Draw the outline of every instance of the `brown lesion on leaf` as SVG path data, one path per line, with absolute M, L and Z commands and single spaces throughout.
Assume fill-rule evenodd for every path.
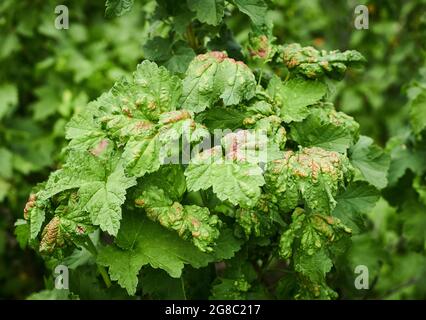
M 145 203 L 145 200 L 143 199 L 137 198 L 139 199 L 135 199 L 135 202 L 134 200 L 136 206 L 143 207 L 144 207 Z
M 54 248 L 58 245 L 59 246 L 63 245 L 62 244 L 60 240 L 60 218 L 56 216 L 52 218 L 52 219 L 45 227 L 43 230 L 42 234 L 42 238 L 40 244 L 40 251 L 43 252 L 43 251 L 52 252 Z
M 82 235 L 84 234 L 86 230 L 85 229 L 83 226 L 77 225 L 76 228 L 76 233 Z
M 146 121 L 141 120 L 136 123 L 135 128 L 137 131 L 146 130 L 148 130 L 152 128 L 153 126 L 152 122 Z
M 180 110 L 178 111 L 172 111 L 167 114 L 169 116 L 161 121 L 164 124 L 176 123 L 176 122 L 192 118 L 190 113 L 186 110 Z
M 29 211 L 36 205 L 36 201 L 37 197 L 36 194 L 30 194 L 30 195 L 25 206 L 24 211 L 24 217 L 27 221 L 29 218 Z
M 133 118 L 133 115 L 130 109 L 128 108 L 123 108 L 122 110 L 123 114 L 130 118 Z
M 214 58 L 220 62 L 221 62 L 227 58 L 228 58 L 227 54 L 223 52 L 219 51 L 213 51 L 206 54 L 209 55 L 209 56 Z
M 155 101 L 150 101 L 148 104 L 147 108 L 151 111 L 154 111 L 157 107 L 157 105 Z

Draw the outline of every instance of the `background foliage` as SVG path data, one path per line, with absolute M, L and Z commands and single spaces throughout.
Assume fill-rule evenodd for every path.
M 22 298 L 51 285 L 50 272 L 31 250 L 20 248 L 14 234 L 14 222 L 21 217 L 31 186 L 46 179 L 49 172 L 55 169 L 62 157 L 65 123 L 88 102 L 107 90 L 122 76 L 127 76 L 143 58 L 153 60 L 178 74 L 183 73 L 194 56 L 206 50 L 226 50 L 231 57 L 240 58 L 247 45 L 252 24 L 266 17 L 274 24 L 274 35 L 279 43 L 297 42 L 323 49 L 356 49 L 369 61 L 362 72 L 348 72 L 343 82 L 336 86 L 333 98 L 337 106 L 361 123 L 361 133 L 375 138 L 387 151 L 391 159 L 387 185 L 378 204 L 370 209 L 365 225 L 353 239 L 353 246 L 330 280 L 342 298 L 426 298 L 426 178 L 426 148 L 424 142 L 426 123 L 426 41 L 426 1 L 368 1 L 370 16 L 370 30 L 353 29 L 353 11 L 357 1 L 302 0 L 298 1 L 270 0 L 272 10 L 238 14 L 236 9 L 224 10 L 225 25 L 197 11 L 197 1 L 187 1 L 194 10 L 189 12 L 165 0 L 159 1 L 135 1 L 131 10 L 118 10 L 116 3 L 128 4 L 134 1 L 108 1 L 106 9 L 103 2 L 76 1 L 62 2 L 70 8 L 70 30 L 57 31 L 53 26 L 55 1 L 21 1 L 5 0 L 0 5 L 0 293 L 1 298 Z M 353 290 L 353 269 L 358 263 L 369 266 L 372 288 L 368 291 Z M 100 297 L 89 289 L 91 276 L 88 270 L 80 273 L 79 285 L 86 283 L 86 288 L 80 288 L 80 298 Z M 164 277 L 162 273 L 142 276 L 148 284 L 154 279 Z M 288 284 L 284 280 L 277 285 L 283 288 L 282 297 L 287 297 Z M 218 295 L 230 285 L 225 282 L 215 288 Z M 190 296 L 195 296 L 203 290 L 193 284 Z M 252 67 L 261 69 L 261 64 L 253 60 Z M 118 291 L 116 297 L 123 297 L 122 292 Z

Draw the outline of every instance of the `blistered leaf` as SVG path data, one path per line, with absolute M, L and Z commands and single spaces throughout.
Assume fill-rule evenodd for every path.
M 164 270 L 172 277 L 179 278 L 186 263 L 196 268 L 204 267 L 210 262 L 223 258 L 203 253 L 189 242 L 181 239 L 174 232 L 166 230 L 157 223 L 151 221 L 145 218 L 141 212 L 127 214 L 124 219 L 117 238 L 117 246 L 109 246 L 104 248 L 99 252 L 98 263 L 109 267 L 109 272 L 111 279 L 116 281 L 132 295 L 135 293 L 138 280 L 138 274 L 142 266 L 149 264 L 152 268 L 159 268 Z M 238 243 L 232 250 L 238 251 L 239 247 Z M 218 241 L 218 245 L 222 245 L 223 241 Z M 217 250 L 226 252 L 229 250 Z
M 125 200 L 126 190 L 136 184 L 136 179 L 126 177 L 122 163 L 118 161 L 117 156 L 112 155 L 106 159 L 100 158 L 89 153 L 84 153 L 78 152 L 72 154 L 63 168 L 51 174 L 44 190 L 38 193 L 40 200 L 46 200 L 59 193 L 68 190 L 78 190 L 79 204 L 80 209 L 90 213 L 92 223 L 101 227 L 101 229 L 113 235 L 117 234 L 120 225 L 121 215 L 121 206 Z
M 227 200 L 235 205 L 239 205 L 245 207 L 250 207 L 255 205 L 260 196 L 260 188 L 264 183 L 262 171 L 258 165 L 254 163 L 239 161 L 225 160 L 222 155 L 222 147 L 215 147 L 199 154 L 192 160 L 185 172 L 188 189 L 192 191 L 205 190 L 211 187 L 220 200 Z
M 135 206 L 144 208 L 148 217 L 154 221 L 156 221 L 166 228 L 177 232 L 181 238 L 192 241 L 201 251 L 211 251 L 219 234 L 220 221 L 216 215 L 210 213 L 208 208 L 191 205 L 183 205 L 179 203 L 186 189 L 185 177 L 183 173 L 183 169 L 178 165 L 162 167 L 159 171 L 148 176 L 144 179 L 141 185 L 135 192 L 136 193 Z
M 157 126 L 137 136 L 132 136 L 124 149 L 123 158 L 127 163 L 126 168 L 129 173 L 137 177 L 141 177 L 147 173 L 152 173 L 159 169 L 162 163 L 181 163 L 179 158 L 180 152 L 180 140 L 185 141 L 187 146 L 194 142 L 198 142 L 209 134 L 207 130 L 201 125 L 196 123 L 189 112 L 185 110 L 181 110 L 162 114 L 159 122 Z
M 290 151 L 284 152 L 284 158 L 272 162 L 268 167 L 265 177 L 267 190 L 275 196 L 275 201 L 282 210 L 288 211 L 293 209 L 301 203 L 305 203 L 307 207 L 319 212 L 330 213 L 336 207 L 336 202 L 335 197 L 339 189 L 347 179 L 351 177 L 352 170 L 348 160 L 345 155 L 315 147 L 313 148 L 305 148 L 298 152 Z
M 282 59 L 289 70 L 299 73 L 309 78 L 318 78 L 324 75 L 338 79 L 342 77 L 349 66 L 356 66 L 365 62 L 365 58 L 357 51 L 350 50 L 343 52 L 336 50 L 328 52 L 324 50 L 319 51 L 312 47 L 303 47 L 299 44 L 296 43 L 287 45 L 282 48 Z
M 180 103 L 182 107 L 195 112 L 200 112 L 212 106 L 221 99 L 225 106 L 235 105 L 244 100 L 250 99 L 254 95 L 256 83 L 254 75 L 251 71 L 243 62 L 228 58 L 226 54 L 221 52 L 214 51 L 205 54 L 199 55 L 193 60 L 189 66 L 183 81 L 183 94 Z
M 351 230 L 344 225 L 335 217 L 318 214 L 306 214 L 303 209 L 297 208 L 292 215 L 292 222 L 287 230 L 281 235 L 280 242 L 280 249 L 279 254 L 286 259 L 292 259 L 295 271 L 299 274 L 298 285 L 299 289 L 296 298 L 307 299 L 328 299 L 337 297 L 336 293 L 327 286 L 326 279 L 326 275 L 331 269 L 333 265 L 332 256 L 332 248 L 351 234 Z

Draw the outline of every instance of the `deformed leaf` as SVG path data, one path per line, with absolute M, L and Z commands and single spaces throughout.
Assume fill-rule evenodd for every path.
M 190 63 L 183 82 L 183 94 L 180 103 L 182 107 L 197 113 L 202 111 L 212 106 L 221 99 L 225 106 L 235 105 L 254 96 L 256 84 L 254 75 L 251 71 L 243 62 L 228 58 L 226 54 L 221 52 L 214 51 L 199 55 Z

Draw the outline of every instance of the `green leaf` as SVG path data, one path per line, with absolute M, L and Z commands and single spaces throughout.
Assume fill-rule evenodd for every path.
M 184 264 L 190 264 L 194 267 L 197 268 L 207 265 L 209 261 L 209 255 L 203 253 L 190 243 L 179 238 L 176 234 L 145 218 L 141 212 L 129 213 L 124 217 L 116 242 L 118 246 L 108 246 L 100 250 L 97 261 L 102 265 L 107 266 L 112 280 L 116 281 L 132 295 L 136 292 L 136 288 L 138 281 L 138 274 L 141 267 L 148 264 L 154 268 L 159 268 L 165 270 L 171 277 L 180 278 Z M 132 238 L 132 242 L 128 241 Z
M 57 171 L 50 176 L 45 188 L 38 194 L 39 200 L 46 200 L 59 193 L 67 190 L 78 189 L 79 204 L 80 209 L 90 213 L 93 224 L 98 225 L 105 231 L 112 235 L 116 235 L 120 226 L 121 214 L 121 206 L 124 202 L 127 189 L 136 184 L 136 180 L 134 177 L 130 178 L 125 176 L 122 163 L 118 161 L 117 155 L 110 155 L 107 159 L 103 159 L 89 153 L 76 152 L 71 154 L 63 168 Z
M 136 206 L 144 208 L 147 215 L 151 220 L 156 221 L 166 228 L 178 232 L 179 236 L 186 240 L 190 240 L 202 251 L 212 251 L 212 247 L 219 235 L 219 231 L 220 221 L 216 215 L 210 213 L 208 208 L 191 205 L 183 205 L 179 203 L 186 188 L 185 177 L 183 173 L 183 169 L 178 165 L 164 166 L 158 171 L 145 177 L 142 183 L 135 192 L 137 196 L 134 202 Z
M 8 149 L 0 147 L 0 169 L 1 167 L 0 176 L 2 178 L 8 179 L 12 178 L 13 172 L 13 155 Z
M 169 39 L 157 36 L 147 40 L 143 47 L 144 58 L 148 60 L 157 61 L 157 62 L 161 61 L 165 61 L 171 57 L 171 53 L 172 41 Z
M 157 269 L 147 268 L 142 271 L 142 275 L 141 279 L 143 294 L 149 294 L 153 299 L 174 300 L 185 300 L 185 293 L 183 290 L 182 282 L 183 280 L 175 278 L 171 278 L 165 271 Z
M 215 147 L 199 154 L 192 160 L 185 172 L 189 191 L 205 190 L 211 187 L 220 200 L 227 200 L 235 205 L 239 205 L 245 207 L 251 207 L 255 205 L 260 196 L 261 191 L 260 187 L 265 183 L 262 175 L 262 171 L 257 164 L 246 162 L 225 160 L 222 156 L 222 151 L 221 147 Z
M 68 148 L 84 151 L 91 149 L 98 145 L 102 140 L 106 138 L 106 134 L 101 128 L 95 121 L 92 114 L 89 112 L 82 111 L 84 112 L 76 114 L 67 124 L 66 127 L 66 139 L 72 140 L 68 143 Z
M 183 94 L 180 102 L 182 107 L 197 113 L 202 111 L 212 106 L 221 99 L 225 106 L 235 105 L 254 96 L 256 84 L 254 75 L 248 67 L 242 62 L 227 57 L 225 53 L 215 51 L 199 55 L 190 63 L 183 82 Z
M 336 197 L 337 204 L 332 214 L 337 217 L 346 225 L 356 232 L 359 228 L 364 222 L 361 215 L 370 212 L 374 207 L 380 197 L 379 191 L 374 187 L 363 181 L 357 181 L 348 186 L 346 189 L 341 191 Z
M 26 220 L 20 219 L 18 219 L 15 223 L 15 229 L 14 233 L 21 249 L 24 249 L 27 245 L 30 238 L 30 227 Z
M 426 157 L 426 148 L 418 146 L 414 147 L 409 147 L 410 144 L 405 137 L 395 136 L 390 139 L 387 143 L 386 148 L 390 153 L 391 160 L 388 174 L 389 186 L 395 185 L 399 179 L 403 176 L 408 168 L 414 173 L 421 174 L 426 171 L 426 164 L 424 160 Z
M 204 124 L 212 131 L 215 129 L 227 129 L 234 130 L 242 127 L 243 122 L 246 116 L 244 112 L 236 109 L 226 108 L 213 108 L 205 111 L 197 116 L 197 120 Z
M 11 84 L 4 84 L 0 86 L 0 120 L 7 115 L 11 114 L 18 103 L 18 91 L 16 86 Z
M 411 125 L 413 129 L 414 133 L 419 134 L 426 128 L 426 90 L 420 93 L 413 101 L 411 101 L 410 115 Z
M 164 64 L 168 70 L 174 73 L 184 74 L 192 60 L 194 59 L 196 55 L 193 49 L 189 47 L 182 43 L 179 42 L 173 46 L 172 51 L 172 55 Z
M 11 186 L 11 184 L 4 180 L 5 179 L 0 178 L 0 202 L 2 202 L 6 197 L 8 193 Z
M 308 117 L 303 121 L 299 123 L 292 123 L 290 126 L 290 138 L 305 147 L 319 147 L 331 151 L 336 151 L 342 153 L 346 153 L 346 150 L 354 143 L 359 131 L 359 125 L 355 122 L 353 118 L 341 112 L 337 112 L 332 108 L 321 108 L 312 108 Z
M 208 299 L 215 300 L 243 300 L 247 299 L 247 293 L 251 287 L 250 283 L 244 278 L 244 275 L 241 275 L 240 279 L 230 279 L 220 278 L 215 281 L 220 281 L 213 285 L 211 295 Z
M 105 11 L 105 15 L 110 18 L 116 16 L 121 16 L 128 12 L 130 12 L 132 8 L 134 1 L 132 0 L 107 0 L 105 5 L 106 7 Z
M 221 21 L 223 17 L 224 13 L 224 9 L 225 5 L 224 0 L 187 0 L 188 7 L 193 11 L 196 12 L 196 16 L 199 21 L 212 25 L 218 25 Z
M 267 12 L 268 7 L 264 0 L 233 0 L 233 1 L 240 11 L 244 13 L 249 16 L 253 23 L 258 26 L 265 24 L 265 20 Z
M 350 150 L 350 160 L 354 167 L 358 169 L 365 180 L 374 186 L 380 189 L 384 188 L 388 184 L 387 175 L 390 163 L 390 157 L 379 147 L 373 144 L 373 140 L 370 138 L 365 136 L 361 136 L 358 142 Z
M 305 80 L 301 78 L 294 78 L 282 83 L 280 79 L 275 76 L 271 80 L 268 86 L 268 93 L 273 97 L 277 104 L 281 106 L 281 110 L 280 115 L 284 122 L 301 121 L 309 115 L 309 111 L 307 107 L 316 103 L 323 98 L 327 91 L 327 87 L 324 82 L 317 80 Z
M 31 240 L 36 238 L 40 231 L 44 221 L 45 221 L 45 213 L 44 208 L 40 207 L 36 202 L 36 204 L 29 212 L 29 216 L 30 224 L 29 222 L 30 238 Z

